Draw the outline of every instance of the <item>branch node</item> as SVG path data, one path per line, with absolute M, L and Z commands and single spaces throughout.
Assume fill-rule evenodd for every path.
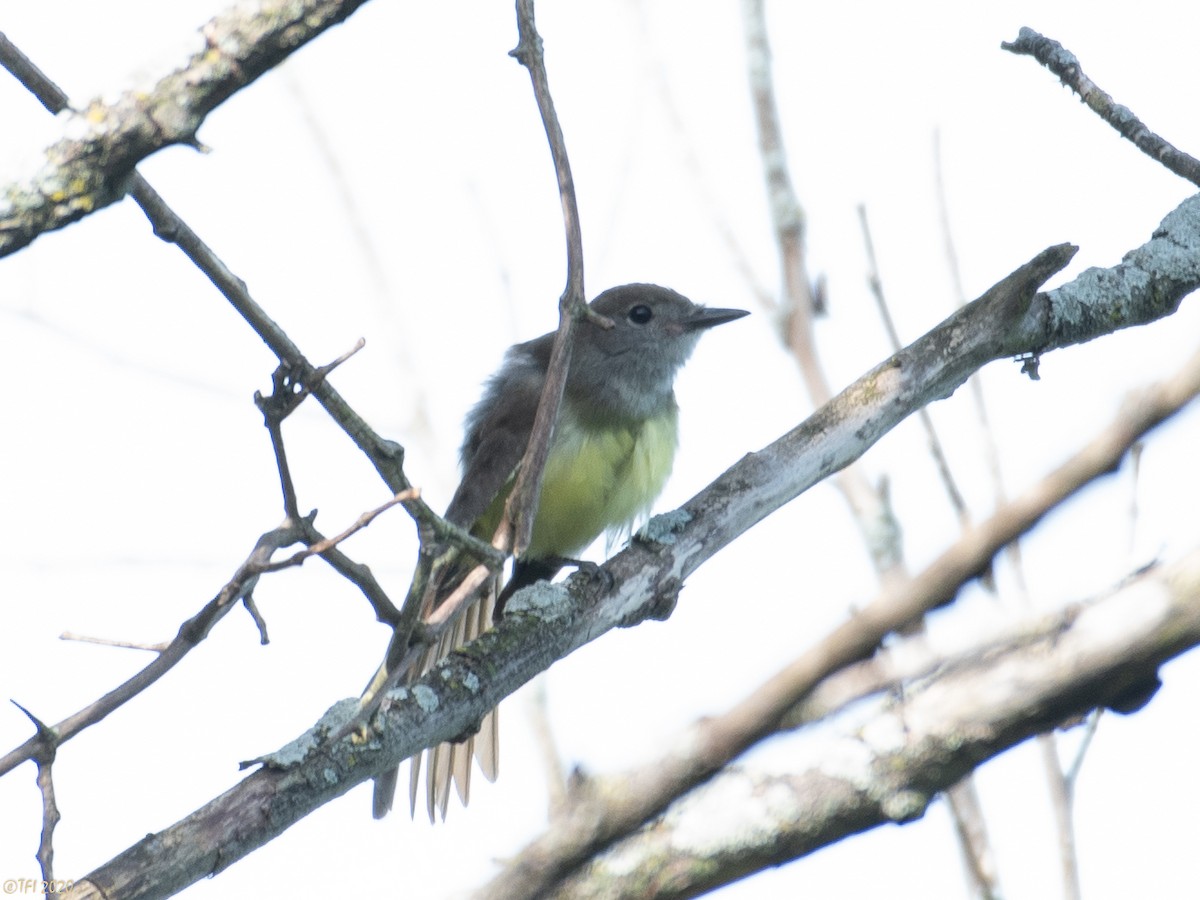
M 54 760 L 58 744 L 60 740 L 58 732 L 52 727 L 43 722 L 28 709 L 15 700 L 9 700 L 35 725 L 39 747 L 31 757 L 39 764 L 48 763 Z

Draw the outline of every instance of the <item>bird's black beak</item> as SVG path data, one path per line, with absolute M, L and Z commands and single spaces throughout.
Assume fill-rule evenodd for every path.
M 739 319 L 749 314 L 749 311 L 738 309 L 700 307 L 687 318 L 686 323 L 689 329 L 697 330 L 706 329 Z

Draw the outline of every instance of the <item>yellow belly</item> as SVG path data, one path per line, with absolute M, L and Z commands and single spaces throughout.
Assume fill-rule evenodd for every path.
M 677 412 L 673 405 L 663 416 L 634 425 L 591 427 L 583 425 L 564 402 L 542 482 L 541 499 L 526 557 L 567 556 L 580 552 L 604 531 L 617 532 L 631 527 L 639 517 L 646 515 L 670 475 L 678 439 Z

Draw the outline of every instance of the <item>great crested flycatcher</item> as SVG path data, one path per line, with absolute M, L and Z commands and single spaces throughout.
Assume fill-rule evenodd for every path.
M 648 512 L 670 474 L 678 440 L 678 410 L 672 383 L 705 329 L 746 316 L 745 310 L 704 308 L 671 289 L 649 284 L 630 284 L 606 290 L 591 303 L 592 310 L 613 321 L 611 329 L 583 319 L 574 330 L 570 366 L 545 468 L 529 547 L 514 563 L 511 578 L 498 599 L 488 590 L 413 670 L 415 679 L 446 655 L 490 626 L 513 591 L 550 577 L 605 531 L 623 533 Z M 444 518 L 490 541 L 530 436 L 547 371 L 554 333 L 511 347 L 466 420 L 466 434 L 460 453 L 463 476 Z M 497 769 L 495 710 L 483 721 L 479 733 L 463 742 L 430 748 L 427 763 L 427 809 L 432 822 L 437 809 L 445 818 L 451 778 L 465 806 L 468 798 L 472 750 L 486 778 L 494 780 Z M 375 779 L 374 815 L 381 818 L 391 808 L 398 773 L 393 770 Z M 410 799 L 414 811 L 419 785 L 420 756 L 412 757 Z

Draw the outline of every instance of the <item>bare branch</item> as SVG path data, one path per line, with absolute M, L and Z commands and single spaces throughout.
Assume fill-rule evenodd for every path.
M 281 526 L 261 536 L 247 559 L 243 562 L 230 580 L 200 612 L 182 624 L 173 640 L 154 660 L 132 677 L 91 704 L 60 722 L 51 729 L 56 746 L 67 741 L 85 729 L 99 722 L 116 709 L 152 685 L 183 659 L 240 600 L 250 595 L 265 564 L 276 549 L 292 544 L 301 539 L 302 531 L 294 522 L 284 522 Z M 45 736 L 40 733 L 0 758 L 0 777 L 26 760 L 35 758 L 45 749 Z
M 1040 282 L 1068 261 L 1074 249 L 1062 246 L 1046 252 L 886 364 L 866 375 L 797 429 L 761 453 L 747 457 L 673 515 L 652 520 L 645 539 L 634 542 L 605 565 L 613 581 L 573 576 L 571 593 L 560 586 L 539 584 L 515 595 L 503 620 L 407 689 L 394 690 L 372 721 L 372 739 L 348 749 L 348 740 L 331 741 L 289 771 L 262 770 L 251 775 L 232 790 L 159 836 L 153 859 L 136 847 L 93 874 L 92 880 L 102 885 L 133 877 L 129 866 L 140 867 L 139 883 L 154 881 L 150 867 L 167 867 L 178 886 L 209 875 L 244 856 L 323 803 L 426 748 L 464 735 L 505 697 L 557 660 L 610 630 L 663 614 L 688 574 L 764 516 L 852 460 L 908 414 L 930 399 L 918 385 L 941 397 L 996 351 L 1010 352 L 1000 334 L 1009 332 Z M 348 733 L 362 710 L 357 700 L 348 702 L 337 723 L 320 725 L 321 737 Z M 431 717 L 422 703 L 435 705 L 440 714 Z M 646 797 L 656 809 L 666 802 L 662 798 Z M 134 892 L 122 896 L 159 896 Z
M 1001 895 L 995 861 L 972 772 L 947 790 L 946 796 L 969 880 L 982 900 L 996 900 Z M 971 526 L 971 514 L 950 467 L 949 460 L 928 408 L 917 411 L 918 420 L 926 436 L 927 446 L 945 491 L 964 531 Z M 865 205 L 859 204 L 858 213 L 867 259 L 869 288 L 875 300 L 879 314 L 893 348 L 899 350 L 901 343 L 885 294 Z M 971 379 L 979 378 L 976 372 Z
M 43 881 L 54 882 L 53 863 L 54 859 L 53 838 L 55 829 L 61 817 L 56 801 L 52 772 L 53 764 L 53 751 L 48 758 L 38 758 L 37 763 L 38 768 L 37 783 L 42 799 L 43 814 L 42 819 L 42 828 L 37 855 Z
M 33 758 L 37 766 L 37 784 L 42 798 L 43 816 L 39 846 L 36 854 L 44 881 L 53 881 L 53 861 L 54 857 L 53 840 L 54 831 L 61 817 L 56 802 L 52 771 L 60 739 L 58 734 L 22 705 L 15 701 L 11 701 L 36 727 L 38 746 Z
M 1200 161 L 1180 150 L 1152 131 L 1128 108 L 1118 103 L 1084 74 L 1076 56 L 1057 42 L 1023 26 L 1015 42 L 1001 42 L 1001 48 L 1019 55 L 1030 55 L 1060 78 L 1061 82 L 1072 89 L 1091 110 L 1147 155 L 1161 163 L 1168 170 L 1200 186 Z
M 156 236 L 177 246 L 206 276 L 276 355 L 294 384 L 301 390 L 311 390 L 323 407 L 374 466 L 394 495 L 412 488 L 403 472 L 403 448 L 377 434 L 344 400 L 325 378 L 323 372 L 311 364 L 286 334 L 251 297 L 247 287 L 136 171 L 128 172 L 128 191 L 150 220 Z M 66 109 L 67 95 L 0 33 L 0 63 L 7 67 L 52 113 Z M 289 33 L 294 48 L 315 36 L 310 27 L 329 27 L 349 15 L 365 0 L 305 0 L 317 14 L 304 25 Z M 443 521 L 419 497 L 405 502 L 405 508 L 421 525 L 454 542 L 475 541 Z M 210 34 L 236 28 L 241 6 L 209 22 Z M 262 34 L 269 42 L 280 37 L 270 29 L 256 31 L 251 22 L 245 26 L 249 33 Z M 286 6 L 288 0 L 272 0 L 275 4 L 267 13 Z M 282 20 L 267 15 L 261 23 L 278 23 Z M 377 614 L 383 605 L 375 603 Z
M 767 32 L 763 0 L 743 0 L 741 7 L 746 46 L 748 73 L 768 200 L 780 259 L 784 294 L 783 311 L 784 342 L 795 357 L 814 405 L 821 405 L 829 399 L 831 391 L 819 361 L 812 326 L 814 302 L 806 261 L 804 211 L 796 195 L 788 168 L 771 69 L 771 55 Z
M 961 268 L 949 213 L 942 159 L 940 131 L 934 131 L 933 152 L 935 190 L 947 269 L 950 275 L 956 302 L 961 308 L 967 301 L 962 282 Z M 967 381 L 978 421 L 984 448 L 984 457 L 993 483 L 995 503 L 999 505 L 1007 501 L 997 443 L 991 425 L 980 376 L 977 372 Z M 1024 589 L 1024 573 L 1022 568 L 1020 543 L 1018 539 L 1007 550 L 1019 588 Z M 990 575 L 983 580 L 985 588 L 995 590 L 994 579 Z
M 419 496 L 417 489 L 410 489 L 399 494 L 377 507 L 362 513 L 354 523 L 333 538 L 322 538 L 304 549 L 285 559 L 264 564 L 258 569 L 262 573 L 267 573 L 301 565 L 304 561 L 313 556 L 324 554 L 368 526 L 382 513 L 395 506 Z
M 792 753 L 804 762 L 796 774 L 767 777 L 731 767 L 672 807 L 664 816 L 552 888 L 554 898 L 689 898 L 756 872 L 800 858 L 852 834 L 892 822 L 907 822 L 921 817 L 938 792 L 949 790 L 964 774 L 1029 737 L 1079 720 L 1089 710 L 1104 706 L 1127 685 L 1153 679 L 1161 664 L 1200 643 L 1200 551 L 1199 547 L 1170 566 L 1156 566 L 1117 592 L 1014 629 L 1010 641 L 983 654 L 969 653 L 949 661 L 928 678 L 898 694 L 882 696 L 844 722 L 805 736 Z M 542 884 L 523 883 L 521 897 L 546 897 Z M 490 886 L 480 898 L 513 896 Z M 738 815 L 727 813 L 736 803 Z
M 1029 530 L 1051 509 L 1091 481 L 1113 470 L 1133 443 L 1200 393 L 1200 352 L 1175 377 L 1140 394 L 1136 403 L 1128 403 L 1115 422 L 1062 467 L 962 538 L 919 575 L 885 593 L 729 711 L 694 727 L 673 752 L 649 765 L 613 779 L 607 789 L 582 799 L 547 832 L 527 846 L 488 888 L 488 896 L 508 896 L 516 884 L 533 897 L 555 885 L 583 861 L 628 834 L 767 735 L 830 673 L 870 655 L 886 636 L 954 598 L 960 587 L 988 565 L 994 554 L 1017 535 Z M 672 551 L 686 559 L 690 541 L 679 537 Z M 712 505 L 701 504 L 707 515 L 718 514 Z M 744 473 L 738 482 L 754 493 Z M 726 482 L 727 472 L 708 492 Z M 742 462 L 730 472 L 743 469 Z
M 780 264 L 783 296 L 777 316 L 781 326 L 780 339 L 797 364 L 814 407 L 827 403 L 833 392 L 817 352 L 813 323 L 818 304 L 807 267 L 804 211 L 795 190 L 787 162 L 771 64 L 771 55 L 763 0 L 745 0 L 741 3 L 749 83 L 759 142 L 759 150 Z M 834 482 L 850 509 L 881 582 L 885 583 L 905 576 L 900 529 L 885 489 L 872 485 L 858 467 L 851 466 L 838 473 Z
M 38 172 L 5 188 L 0 206 L 0 257 L 25 246 L 43 232 L 65 226 L 122 198 L 129 186 L 127 180 L 138 163 L 161 148 L 180 143 L 200 147 L 196 134 L 207 115 L 221 103 L 288 57 L 291 53 L 351 15 L 366 0 L 267 0 L 253 5 L 235 4 L 200 28 L 190 56 L 152 83 L 131 88 L 111 103 L 94 98 L 84 110 L 65 116 L 62 139 L 45 151 L 46 162 Z M 66 110 L 67 100 L 7 39 L 0 34 L 0 61 L 55 114 Z
M 538 408 L 528 444 L 490 546 L 499 552 L 520 555 L 528 545 L 540 497 L 541 483 L 570 363 L 572 333 L 578 319 L 587 317 L 611 328 L 611 323 L 591 312 L 585 302 L 581 229 L 569 160 L 564 137 L 554 107 L 542 53 L 542 40 L 536 29 L 533 0 L 520 0 L 516 3 L 519 44 L 510 54 L 528 69 L 555 166 L 566 235 L 568 266 L 567 286 L 560 300 L 560 319 Z M 400 675 L 420 658 L 417 648 L 429 639 L 428 633 L 414 639 L 427 599 L 438 545 L 424 539 L 415 574 L 382 664 L 364 693 L 364 710 L 373 712 L 387 687 L 395 684 Z M 425 624 L 444 624 L 461 611 L 488 577 L 487 569 L 477 568 L 459 585 L 451 597 L 438 599 L 437 619 L 429 618 Z M 495 555 L 473 554 L 494 569 Z
M 287 769 L 264 768 L 174 827 L 133 848 L 89 876 L 110 897 L 162 896 L 164 876 L 174 889 L 220 870 L 269 840 L 318 806 L 424 749 L 466 733 L 489 709 L 553 662 L 613 628 L 630 625 L 663 611 L 687 575 L 761 518 L 857 456 L 912 411 L 937 396 L 946 396 L 984 361 L 1028 348 L 1027 323 L 1037 286 L 1070 259 L 1074 248 L 1058 247 L 1045 252 L 886 363 L 866 375 L 810 419 L 763 452 L 745 458 L 675 514 L 654 519 L 644 536 L 605 564 L 613 582 L 574 576 L 567 587 L 540 584 L 516 594 L 502 623 L 444 661 L 410 689 L 393 691 L 390 703 L 374 717 L 370 742 L 325 741 L 318 751 L 271 758 L 270 765 L 287 765 Z M 857 617 L 851 634 L 835 634 L 852 659 L 869 652 L 889 627 L 917 616 L 929 602 L 943 602 L 977 569 L 960 553 L 933 575 L 937 588 L 916 600 L 900 597 L 883 612 Z M 742 748 L 755 739 L 755 722 L 781 718 L 791 696 L 768 691 L 760 697 L 775 710 L 764 712 L 756 698 L 707 747 Z M 585 843 L 594 849 L 633 829 L 671 797 L 633 791 L 639 805 L 604 821 L 604 834 L 594 834 Z M 340 703 L 335 721 L 325 721 L 304 746 L 338 731 L 360 713 L 357 700 Z M 702 755 L 702 761 L 677 759 L 694 785 L 711 775 L 718 756 Z M 1168 413 L 1149 401 L 1130 413 L 1148 427 Z M 1038 516 L 1025 509 L 1030 524 Z M 427 714 L 432 702 L 439 714 Z
M 944 796 L 950 809 L 967 878 L 973 890 L 971 896 L 978 896 L 983 900 L 1001 900 L 1002 894 L 995 858 L 976 782 L 973 771 L 968 773 L 958 782 L 946 788 Z
M 411 499 L 407 496 L 397 496 L 375 509 L 365 513 L 351 526 L 333 539 L 317 536 L 317 542 L 286 560 L 271 563 L 271 556 L 278 549 L 303 540 L 316 532 L 309 519 L 287 520 L 279 527 L 260 536 L 253 551 L 212 601 L 199 613 L 181 626 L 175 639 L 165 645 L 146 646 L 84 638 L 93 642 L 155 650 L 159 655 L 140 672 L 93 703 L 51 728 L 39 729 L 38 734 L 0 759 L 0 776 L 22 762 L 46 752 L 48 736 L 53 735 L 54 748 L 97 722 L 157 681 L 208 635 L 212 628 L 239 600 L 247 608 L 266 643 L 266 625 L 250 598 L 261 574 L 297 565 L 313 555 L 327 556 L 334 552 L 337 544 L 368 525 L 385 510 Z M 334 568 L 353 567 L 353 563 L 341 556 Z M 355 583 L 365 585 L 360 573 L 353 571 Z M 371 596 L 371 591 L 365 586 L 363 592 Z
M 1082 900 L 1073 817 L 1073 785 L 1064 777 L 1058 753 L 1058 740 L 1054 733 L 1038 735 L 1037 742 L 1041 755 L 1059 842 L 1059 858 L 1063 884 L 1063 900 Z M 1100 715 L 1099 710 L 1092 715 Z
M 929 451 L 937 469 L 944 488 L 959 520 L 960 527 L 965 528 L 970 525 L 970 514 L 965 501 L 950 468 L 949 461 L 928 409 L 923 407 L 918 413 L 918 419 L 926 436 Z M 868 269 L 868 284 L 893 350 L 899 350 L 902 344 L 888 305 L 879 269 L 865 205 L 860 204 L 857 208 L 866 253 Z
M 66 631 L 59 635 L 60 640 L 94 644 L 125 649 L 134 649 L 158 653 L 162 652 L 170 645 L 165 642 L 147 643 L 126 641 L 79 634 L 70 631 Z
M 551 95 L 542 50 L 542 40 L 536 29 L 533 0 L 516 0 L 519 44 L 510 54 L 529 70 L 537 103 L 549 143 L 557 178 L 566 236 L 568 269 L 567 284 L 560 301 L 560 319 L 537 412 L 527 448 L 520 464 L 517 478 L 506 502 L 504 519 L 516 526 L 510 545 L 516 555 L 523 553 L 530 541 L 541 489 L 541 481 L 565 384 L 571 356 L 571 334 L 578 320 L 584 317 L 611 328 L 611 323 L 591 312 L 586 304 L 581 229 L 572 175 L 564 138 Z M 506 526 L 502 521 L 497 537 L 502 539 Z
M 264 422 L 269 432 L 281 484 L 285 516 L 296 519 L 301 518 L 296 492 L 287 459 L 282 433 L 282 423 L 311 392 L 312 387 L 323 382 L 329 373 L 364 347 L 366 342 L 360 338 L 352 348 L 333 361 L 314 370 L 312 382 L 295 383 L 285 365 L 278 366 L 272 375 L 272 394 L 266 398 L 257 390 L 254 395 L 254 402 L 264 416 Z

